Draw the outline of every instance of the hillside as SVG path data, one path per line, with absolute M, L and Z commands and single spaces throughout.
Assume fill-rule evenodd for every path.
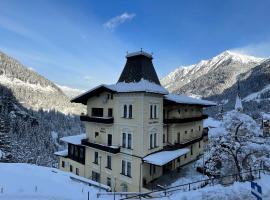
M 73 114 L 80 114 L 84 109 L 83 105 L 70 104 L 70 98 L 66 96 L 62 90 L 49 80 L 40 75 L 34 71 L 29 69 L 16 60 L 10 57 L 2 52 L 0 52 L 0 84 L 1 84 L 11 89 L 13 93 L 20 103 L 22 103 L 25 107 L 34 109 L 35 110 L 42 109 L 46 110 L 50 110 L 54 109 L 61 112 L 66 114 L 70 113 Z

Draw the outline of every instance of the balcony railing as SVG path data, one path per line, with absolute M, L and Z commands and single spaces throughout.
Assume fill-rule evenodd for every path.
M 204 115 L 197 117 L 181 118 L 175 118 L 165 119 L 163 120 L 164 124 L 168 124 L 179 123 L 185 123 L 189 122 L 198 121 L 208 118 L 208 115 Z
M 165 146 L 164 149 L 172 150 L 175 149 L 184 148 L 189 146 L 193 144 L 203 140 L 204 136 L 202 135 L 196 138 L 192 138 L 189 140 L 183 140 L 179 142 L 181 143 L 175 143 L 173 146 L 173 144 Z
M 116 154 L 120 152 L 120 147 L 116 146 L 107 146 L 105 145 L 92 142 L 87 139 L 83 139 L 82 141 L 82 145 L 83 145 L 97 149 L 111 153 Z
M 93 122 L 98 123 L 108 124 L 112 124 L 114 122 L 114 118 L 112 117 L 101 117 L 91 116 L 85 115 L 81 115 L 80 118 L 81 121 Z

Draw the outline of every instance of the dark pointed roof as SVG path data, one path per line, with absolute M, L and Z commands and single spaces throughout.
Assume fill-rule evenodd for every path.
M 127 60 L 127 61 L 118 81 L 119 82 L 127 82 L 125 83 L 133 82 L 137 82 L 141 81 L 141 79 L 147 80 L 156 84 L 160 85 L 160 83 L 157 74 L 153 65 L 152 60 L 153 59 L 152 55 L 147 53 L 143 51 L 141 51 L 137 52 L 131 53 L 126 56 Z

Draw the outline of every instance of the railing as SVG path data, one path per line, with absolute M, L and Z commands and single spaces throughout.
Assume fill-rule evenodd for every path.
M 81 115 L 80 118 L 81 121 L 93 122 L 98 123 L 110 124 L 114 123 L 114 118 L 112 117 L 98 117 L 85 115 Z
M 256 170 L 252 170 L 243 172 L 239 174 L 233 174 L 216 178 L 211 178 L 193 182 L 188 183 L 170 187 L 159 187 L 163 189 L 155 190 L 150 192 L 146 192 L 131 196 L 126 195 L 126 197 L 121 199 L 121 200 L 128 199 L 137 199 L 142 197 L 155 198 L 166 197 L 178 191 L 185 191 L 196 190 L 204 187 L 208 185 L 212 186 L 217 184 L 221 184 L 225 185 L 233 183 L 235 181 L 239 181 L 240 174 L 243 179 L 241 181 L 251 181 L 255 179 L 260 179 L 261 177 L 261 173 L 268 173 L 270 172 L 263 169 L 258 169 Z M 226 180 L 230 180 L 229 182 Z
M 208 115 L 202 115 L 198 117 L 179 118 L 171 118 L 165 119 L 163 120 L 164 124 L 180 123 L 185 123 L 189 122 L 198 121 L 208 118 Z
M 82 146 L 83 145 L 97 149 L 111 153 L 115 154 L 120 152 L 120 147 L 116 146 L 107 146 L 105 145 L 92 142 L 87 139 L 84 139 L 80 142 L 82 142 Z

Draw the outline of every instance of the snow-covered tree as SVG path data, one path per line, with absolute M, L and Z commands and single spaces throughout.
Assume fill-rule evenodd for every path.
M 245 178 L 241 173 L 248 170 L 260 167 L 262 161 L 268 158 L 268 153 L 270 149 L 269 140 L 262 137 L 262 132 L 258 124 L 249 116 L 243 113 L 240 113 L 236 111 L 230 111 L 224 115 L 223 121 L 219 128 L 212 129 L 209 133 L 209 150 L 206 156 L 206 160 L 205 165 L 207 172 L 217 175 L 238 174 L 239 181 Z

